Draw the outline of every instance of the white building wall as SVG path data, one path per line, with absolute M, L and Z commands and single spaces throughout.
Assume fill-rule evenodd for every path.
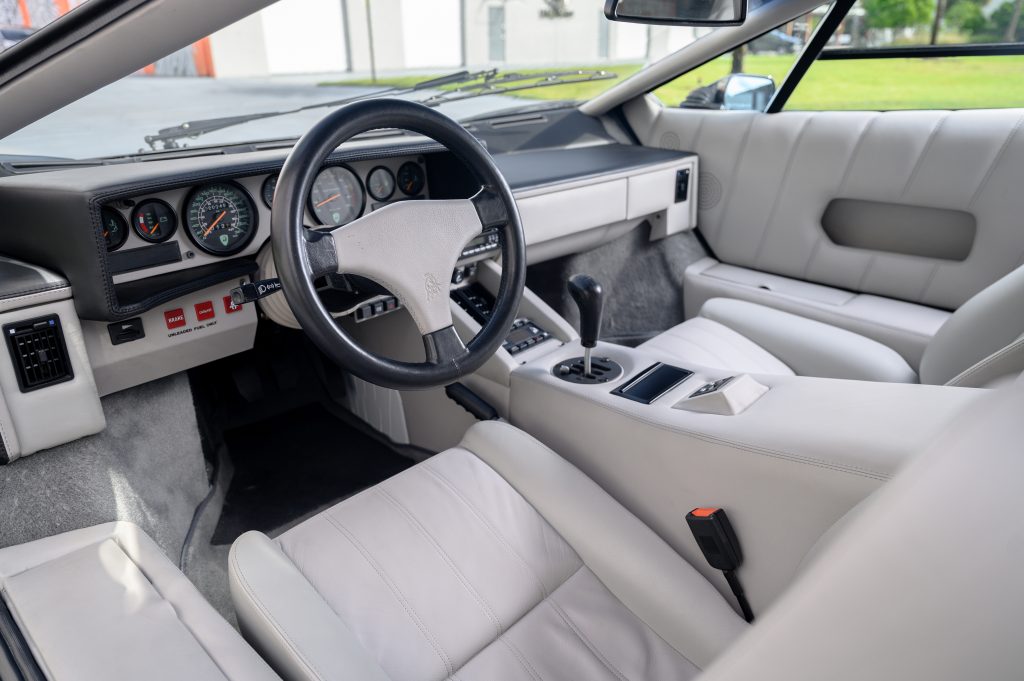
M 347 68 L 341 7 L 339 0 L 279 0 L 259 13 L 262 21 L 269 72 L 275 74 L 293 74 L 343 71 Z
M 460 20 L 460 0 L 402 0 L 402 27 L 405 50 L 405 67 L 412 69 L 436 67 L 456 68 L 462 63 Z
M 372 11 L 375 65 L 378 74 L 410 69 L 418 70 L 451 69 L 460 66 L 597 66 L 606 60 L 622 62 L 657 59 L 690 43 L 697 36 L 693 29 L 653 27 L 624 23 L 605 23 L 602 0 L 569 0 L 568 7 L 574 13 L 568 18 L 539 18 L 547 3 L 539 0 L 336 0 L 280 0 L 269 7 L 213 35 L 211 42 L 215 69 L 218 77 L 236 77 L 353 71 L 363 76 L 371 70 L 366 8 Z M 491 25 L 492 8 L 504 9 L 504 59 L 492 59 L 492 39 L 497 28 Z M 465 18 L 464 37 L 460 17 Z

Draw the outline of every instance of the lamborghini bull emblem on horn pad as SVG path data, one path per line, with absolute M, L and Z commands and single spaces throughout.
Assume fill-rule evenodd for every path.
M 426 273 L 424 281 L 426 297 L 427 301 L 434 301 L 442 292 L 442 285 L 434 275 L 430 273 Z

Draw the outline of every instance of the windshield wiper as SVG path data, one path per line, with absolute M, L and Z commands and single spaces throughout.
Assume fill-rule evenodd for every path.
M 145 135 L 144 140 L 155 152 L 159 143 L 165 150 L 179 148 L 178 140 L 189 138 L 193 139 L 212 132 L 253 121 L 289 115 L 320 108 L 331 108 L 358 101 L 388 96 L 394 96 L 451 85 L 494 78 L 497 74 L 497 68 L 484 71 L 472 72 L 464 70 L 436 78 L 422 81 L 409 86 L 394 86 L 350 97 L 307 105 L 293 109 L 189 121 L 176 126 L 165 128 L 152 135 Z
M 479 83 L 475 83 L 440 93 L 418 101 L 428 106 L 435 107 L 450 102 L 490 95 L 505 94 L 540 88 L 591 82 L 618 78 L 617 74 L 603 70 L 571 70 L 534 73 L 510 73 L 486 77 Z

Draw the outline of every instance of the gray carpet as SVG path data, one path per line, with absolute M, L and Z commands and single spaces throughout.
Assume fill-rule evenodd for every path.
M 602 339 L 629 345 L 635 345 L 683 321 L 683 275 L 686 267 L 707 254 L 693 232 L 686 232 L 653 242 L 649 238 L 650 229 L 644 224 L 614 241 L 589 251 L 530 266 L 528 273 L 527 285 L 578 328 L 579 316 L 575 305 L 567 293 L 566 282 L 573 274 L 586 273 L 595 278 L 604 287 L 605 297 Z
M 21 459 L 0 469 L 0 548 L 113 520 L 130 520 L 145 530 L 177 565 L 182 546 L 196 507 L 208 492 L 207 475 L 188 380 L 183 373 L 103 398 L 103 406 L 108 425 L 102 433 Z

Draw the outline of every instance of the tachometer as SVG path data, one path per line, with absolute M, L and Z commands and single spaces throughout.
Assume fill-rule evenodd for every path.
M 310 210 L 321 224 L 333 227 L 346 224 L 361 216 L 365 203 L 365 196 L 361 182 L 352 170 L 344 166 L 331 166 L 323 169 L 315 179 L 309 198 Z
M 151 243 L 157 243 L 165 241 L 171 237 L 177 228 L 177 217 L 173 209 L 165 202 L 158 199 L 149 199 L 138 203 L 132 214 L 132 226 L 137 235 L 144 240 Z
M 399 169 L 397 176 L 397 183 L 402 192 L 408 196 L 415 196 L 420 194 L 425 187 L 426 179 L 422 167 L 417 163 L 411 161 L 403 164 Z
M 387 201 L 394 193 L 396 186 L 395 177 L 389 169 L 383 166 L 377 166 L 371 170 L 367 178 L 367 189 L 370 195 L 375 199 L 379 201 Z
M 103 230 L 103 235 L 106 242 L 106 247 L 108 252 L 114 251 L 121 247 L 127 239 L 129 230 L 127 222 L 120 212 L 108 207 L 103 207 L 101 210 L 101 218 Z
M 255 207 L 249 195 L 238 185 L 225 182 L 199 186 L 191 192 L 185 204 L 185 222 L 189 237 L 202 250 L 213 255 L 224 256 L 232 255 L 244 249 L 254 236 L 257 224 Z

